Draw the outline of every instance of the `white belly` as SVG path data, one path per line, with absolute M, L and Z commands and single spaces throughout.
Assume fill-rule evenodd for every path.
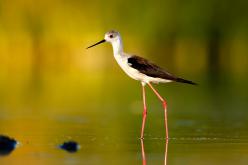
M 141 73 L 137 70 L 131 67 L 128 63 L 128 58 L 131 56 L 126 55 L 122 55 L 116 54 L 118 55 L 114 55 L 115 58 L 120 67 L 122 68 L 127 75 L 136 80 L 138 80 L 144 83 L 148 83 L 151 82 L 155 83 L 159 83 L 162 82 L 160 83 L 172 82 L 169 80 L 167 80 L 159 78 L 150 77 L 142 73 Z
M 119 55 L 116 55 L 114 56 L 117 62 L 122 69 L 127 75 L 136 80 L 141 80 L 144 75 L 142 74 L 137 70 L 129 66 L 128 61 L 127 63 L 129 56 L 124 55 L 126 56 L 121 55 L 123 56 Z

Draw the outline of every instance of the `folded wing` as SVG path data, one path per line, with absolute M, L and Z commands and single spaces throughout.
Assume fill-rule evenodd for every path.
M 148 76 L 156 78 L 160 78 L 163 79 L 168 80 L 185 83 L 196 85 L 194 84 L 197 84 L 191 81 L 180 78 L 173 75 L 169 73 L 160 67 L 145 59 L 141 57 L 135 55 L 128 58 L 128 63 L 131 67 Z

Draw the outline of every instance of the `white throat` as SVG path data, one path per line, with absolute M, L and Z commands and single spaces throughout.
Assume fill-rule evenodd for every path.
M 122 55 L 123 51 L 123 46 L 121 38 L 118 38 L 118 39 L 114 41 L 111 43 L 113 48 L 114 56 Z

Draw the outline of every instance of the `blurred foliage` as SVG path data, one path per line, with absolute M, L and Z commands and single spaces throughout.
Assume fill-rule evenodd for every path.
M 195 80 L 205 78 L 207 84 L 216 84 L 221 76 L 228 79 L 241 78 L 246 78 L 248 70 L 248 21 L 247 1 L 240 0 L 234 1 L 229 0 L 187 1 L 174 0 L 152 1 L 101 1 L 57 0 L 51 1 L 45 0 L 41 1 L 21 0 L 0 0 L 0 7 L 0 104 L 19 107 L 19 104 L 36 105 L 53 104 L 59 100 L 58 105 L 71 98 L 72 106 L 76 102 L 80 102 L 81 98 L 88 99 L 87 95 L 95 96 L 106 79 L 107 74 L 119 76 L 120 70 L 113 60 L 110 46 L 100 46 L 92 50 L 85 50 L 86 46 L 103 38 L 104 33 L 112 28 L 121 32 L 125 46 L 125 50 L 148 58 L 167 68 L 173 73 L 187 77 L 194 77 Z M 88 91 L 90 86 L 95 86 L 91 89 L 92 94 Z M 41 102 L 40 96 L 44 100 Z
M 52 0 L 0 0 L 0 132 L 8 134 L 23 142 L 25 146 L 13 153 L 18 156 L 0 160 L 7 164 L 31 161 L 31 164 L 37 164 L 37 157 L 43 165 L 53 161 L 52 157 L 68 163 L 67 157 L 59 155 L 59 151 L 52 156 L 50 151 L 52 146 L 71 136 L 83 144 L 82 154 L 69 160 L 82 162 L 86 160 L 102 164 L 101 155 L 107 164 L 114 160 L 118 162 L 125 160 L 123 164 L 130 163 L 125 156 L 130 152 L 132 156 L 137 154 L 139 143 L 129 140 L 138 137 L 141 120 L 142 108 L 140 85 L 126 76 L 113 59 L 111 46 L 106 44 L 88 50 L 84 49 L 89 45 L 103 38 L 105 32 L 111 29 L 117 29 L 122 35 L 126 52 L 149 58 L 172 73 L 199 83 L 199 87 L 170 84 L 166 87 L 157 87 L 168 101 L 171 133 L 172 137 L 200 137 L 214 139 L 218 137 L 247 138 L 247 102 L 248 94 L 247 90 L 248 58 L 248 1 L 242 0 L 146 0 L 140 1 L 118 0 Z M 236 154 L 239 146 L 235 146 L 231 149 L 213 147 L 213 151 L 202 149 L 203 153 L 199 157 L 197 148 L 191 155 L 188 150 L 192 145 L 187 142 L 178 140 L 180 144 L 185 142 L 186 146 L 173 147 L 179 151 L 180 158 L 174 160 L 180 160 L 182 152 L 190 155 L 188 162 L 196 161 L 202 163 L 202 155 L 208 160 L 213 155 L 205 154 L 218 152 L 219 157 L 205 164 L 213 164 L 217 159 L 228 162 L 233 153 L 238 157 L 233 162 L 243 161 L 242 156 L 247 158 L 246 145 L 240 147 L 241 154 Z M 155 96 L 147 89 L 149 117 L 146 129 L 148 136 L 164 137 L 163 127 L 162 110 Z M 157 146 L 153 144 L 147 148 L 153 153 L 151 161 L 162 160 L 157 157 Z M 117 137 L 117 141 L 109 140 L 108 136 Z M 209 141 L 204 141 L 209 146 Z

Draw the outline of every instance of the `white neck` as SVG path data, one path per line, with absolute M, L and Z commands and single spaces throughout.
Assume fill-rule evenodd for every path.
M 112 43 L 113 50 L 114 54 L 114 56 L 122 55 L 123 50 L 123 46 L 121 38 L 119 38 L 113 42 Z

